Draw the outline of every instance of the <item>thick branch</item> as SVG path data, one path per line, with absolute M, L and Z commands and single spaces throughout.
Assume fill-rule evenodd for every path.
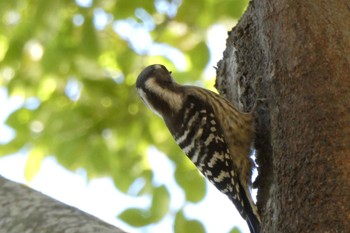
M 350 159 L 350 37 L 349 2 L 344 0 L 330 1 L 308 1 L 294 0 L 274 1 L 252 1 L 244 16 L 230 34 L 223 60 L 218 65 L 218 76 L 217 87 L 235 103 L 239 102 L 242 109 L 250 109 L 254 95 L 267 98 L 267 102 L 258 108 L 256 126 L 256 148 L 258 152 L 258 160 L 260 177 L 259 182 L 258 206 L 263 216 L 262 232 L 347 232 L 350 227 Z
M 105 233 L 123 233 L 125 232 L 96 218 L 75 208 L 68 206 L 29 188 L 23 185 L 18 184 L 11 181 L 7 180 L 0 176 L 0 226 L 1 232 L 9 232 L 46 233 L 60 233 L 64 232 L 85 233 L 94 233 L 98 232 Z

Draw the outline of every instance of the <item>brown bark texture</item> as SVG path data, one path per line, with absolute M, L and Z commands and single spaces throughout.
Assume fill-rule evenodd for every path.
M 125 233 L 125 232 L 97 218 L 72 207 L 68 206 L 25 186 L 8 180 L 0 176 L 0 233 L 20 233 L 24 232 L 29 233 L 60 233 L 64 232 L 85 233 Z
M 250 111 L 257 98 L 266 98 L 257 105 L 255 127 L 256 132 L 255 145 L 259 175 L 256 184 L 258 188 L 258 206 L 262 219 L 261 232 L 277 233 L 340 232 L 350 232 L 350 2 L 346 0 L 325 1 L 321 0 L 302 1 L 298 0 L 253 0 L 236 27 L 230 32 L 223 58 L 218 64 L 216 86 L 220 92 L 237 105 L 244 111 Z

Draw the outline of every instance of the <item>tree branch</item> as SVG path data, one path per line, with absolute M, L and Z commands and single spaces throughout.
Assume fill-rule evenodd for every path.
M 73 232 L 76 233 L 94 233 L 98 232 L 105 233 L 126 233 L 112 225 L 106 223 L 97 218 L 70 206 L 66 205 L 43 194 L 33 190 L 25 186 L 6 179 L 0 176 L 0 227 L 4 232 L 15 233 L 19 232 L 34 233 L 44 232 L 51 233 Z

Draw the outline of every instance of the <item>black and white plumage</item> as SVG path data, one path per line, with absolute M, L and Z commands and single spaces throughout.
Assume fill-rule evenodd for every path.
M 193 86 L 188 86 L 177 84 L 172 77 L 170 72 L 162 65 L 157 64 L 146 67 L 138 77 L 136 84 L 137 90 L 140 96 L 147 106 L 162 118 L 179 146 L 197 167 L 203 175 L 233 202 L 241 215 L 247 222 L 251 233 L 258 233 L 260 226 L 260 218 L 250 193 L 251 179 L 251 174 L 253 167 L 253 163 L 250 157 L 250 147 L 252 142 L 253 128 L 252 129 L 253 117 L 251 113 L 243 113 L 236 109 L 229 101 L 217 94 L 205 89 Z

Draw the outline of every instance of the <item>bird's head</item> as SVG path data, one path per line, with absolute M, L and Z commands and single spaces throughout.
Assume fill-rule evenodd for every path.
M 176 83 L 172 77 L 171 72 L 167 70 L 165 66 L 159 64 L 155 64 L 147 67 L 141 72 L 137 79 L 136 83 L 136 87 L 139 95 L 148 107 L 156 113 L 164 118 L 164 114 L 173 114 L 180 110 L 183 104 L 183 95 L 182 86 Z

